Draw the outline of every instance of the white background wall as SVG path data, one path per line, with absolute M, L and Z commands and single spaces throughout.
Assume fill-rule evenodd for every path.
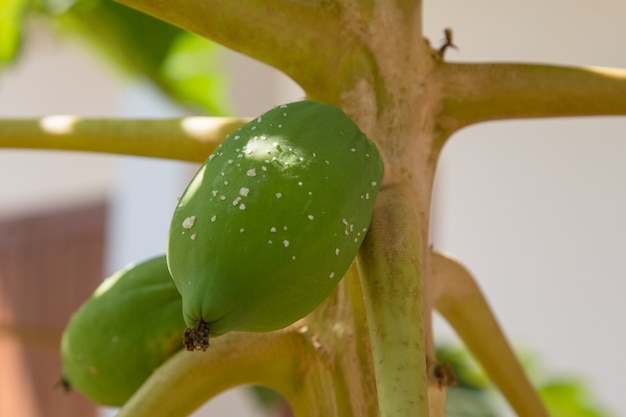
M 449 252 L 466 264 L 476 276 L 512 340 L 537 354 L 547 370 L 583 376 L 589 381 L 596 396 L 618 415 L 626 415 L 622 376 L 626 374 L 624 317 L 626 309 L 621 297 L 626 291 L 626 190 L 626 118 L 595 118 L 591 119 L 503 122 L 480 125 L 460 131 L 446 146 L 437 176 L 432 240 L 436 248 Z M 0 151 L 0 215 L 109 195 L 114 200 L 108 273 L 131 261 L 163 253 L 170 209 L 192 170 L 183 164 L 132 158 L 14 151 Z M 446 58 L 455 61 L 518 61 L 626 67 L 626 2 L 619 0 L 528 0 L 524 2 L 438 0 L 425 3 L 425 33 L 435 45 L 442 37 L 444 27 L 452 27 L 460 51 L 450 50 Z M 0 78 L 0 117 L 29 116 L 64 113 L 104 116 L 176 116 L 177 110 L 156 101 L 140 86 L 119 80 L 84 55 L 50 40 L 43 34 L 38 35 L 33 51 L 21 65 Z M 301 92 L 277 73 L 239 56 L 229 55 L 236 84 L 232 92 L 241 115 L 256 115 L 276 103 L 301 98 Z M 213 416 L 252 416 L 249 406 L 228 395 L 207 408 Z M 442 322 L 437 323 L 442 339 L 454 338 Z
M 546 370 L 585 377 L 598 398 L 618 415 L 626 415 L 623 376 L 626 372 L 626 330 L 623 322 L 626 311 L 623 295 L 626 289 L 626 118 L 601 118 L 503 122 L 480 125 L 461 131 L 446 145 L 438 172 L 432 240 L 436 248 L 449 252 L 466 264 L 475 275 L 513 342 L 538 354 Z M 519 61 L 563 64 L 626 67 L 626 2 L 619 0 L 529 0 L 522 2 L 488 0 L 466 1 L 440 0 L 425 2 L 425 33 L 432 40 L 440 40 L 443 27 L 452 27 L 460 51 L 451 50 L 447 56 L 450 61 Z M 449 338 L 450 331 L 440 331 Z

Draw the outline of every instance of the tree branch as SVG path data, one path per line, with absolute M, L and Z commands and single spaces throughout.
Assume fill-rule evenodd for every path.
M 470 351 L 479 362 L 493 382 L 498 386 L 513 408 L 520 417 L 549 417 L 537 393 L 532 386 L 513 351 L 480 289 L 471 274 L 461 265 L 451 258 L 434 253 L 432 257 L 433 281 L 435 300 L 435 307 L 452 326 Z
M 227 47 L 259 60 L 285 72 L 303 87 L 322 84 L 331 79 L 340 57 L 341 45 L 350 42 L 350 36 L 345 36 L 341 22 L 340 11 L 335 1 L 327 0 L 308 1 L 298 0 L 234 0 L 115 0 L 120 3 L 133 8 L 210 39 Z
M 626 115 L 626 69 L 581 68 L 525 64 L 457 64 L 443 63 L 438 74 L 441 90 L 442 110 L 439 116 L 442 130 L 455 131 L 465 126 L 481 122 L 505 119 L 577 116 Z
M 97 152 L 174 159 L 193 162 L 202 162 L 228 134 L 245 124 L 249 120 L 234 118 L 190 117 L 179 119 L 157 120 L 101 119 L 83 119 L 72 116 L 50 116 L 39 119 L 0 120 L 0 148 L 22 148 L 68 150 Z

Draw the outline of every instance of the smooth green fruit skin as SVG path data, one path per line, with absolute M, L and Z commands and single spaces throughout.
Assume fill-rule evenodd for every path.
M 62 336 L 61 349 L 63 369 L 63 379 L 94 402 L 110 406 L 122 406 L 160 364 L 183 347 L 182 341 L 185 325 L 181 314 L 182 300 L 168 270 L 164 255 L 127 268 L 106 279 L 71 318 Z
M 383 174 L 383 162 L 376 147 L 347 115 L 337 107 L 310 101 L 302 101 L 276 107 L 228 136 L 201 167 L 184 192 L 175 210 L 170 228 L 167 254 L 170 271 L 182 296 L 185 323 L 192 328 L 201 320 L 209 324 L 211 335 L 216 336 L 231 331 L 271 331 L 285 327 L 308 314 L 326 298 L 350 266 L 366 234 Z

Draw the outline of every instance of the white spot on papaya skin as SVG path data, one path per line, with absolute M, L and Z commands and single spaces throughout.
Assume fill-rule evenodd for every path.
M 240 228 L 240 233 L 244 233 L 245 231 L 245 229 L 244 228 Z
M 248 176 L 250 177 L 254 177 L 258 174 L 256 174 L 256 169 L 254 168 L 250 169 L 246 172 L 247 177 Z
M 331 272 L 329 276 L 330 279 L 334 278 L 335 274 L 334 272 Z
M 336 248 L 334 254 L 335 252 L 336 257 L 337 256 L 340 254 L 340 249 L 338 248 Z
M 269 244 L 273 244 L 273 241 L 272 240 L 268 240 L 267 244 L 268 243 Z
M 276 227 L 271 227 L 270 230 L 271 233 L 275 233 L 277 231 Z
M 378 184 L 377 183 L 376 181 L 372 181 L 371 183 L 372 187 L 374 187 Z
M 283 240 L 283 244 L 285 247 L 289 247 L 290 244 L 289 240 Z
M 185 218 L 182 223 L 182 227 L 185 229 L 190 229 L 194 226 L 196 218 L 196 216 L 191 216 L 186 218 Z
M 306 217 L 310 220 L 314 220 L 314 216 L 313 215 L 309 215 Z
M 282 197 L 282 193 L 279 192 L 275 194 L 276 198 L 279 199 Z
M 215 222 L 217 217 L 218 216 L 214 215 L 211 217 L 211 222 Z
M 222 195 L 218 198 L 220 198 L 220 200 L 225 201 L 227 197 L 224 195 Z
M 246 209 L 246 205 L 242 203 L 239 207 L 240 210 L 244 210 Z
M 292 260 L 296 260 L 296 256 L 294 254 L 292 257 Z
M 244 197 L 247 197 L 249 193 L 250 189 L 246 187 L 242 187 L 239 192 L 240 195 Z
M 195 233 L 191 235 L 190 238 L 192 240 L 196 240 L 197 236 L 197 234 Z

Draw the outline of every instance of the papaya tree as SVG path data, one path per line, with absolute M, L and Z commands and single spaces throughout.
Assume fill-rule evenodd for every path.
M 447 30 L 444 45 L 432 45 L 423 36 L 421 0 L 228 1 L 183 1 L 119 0 L 118 4 L 105 1 L 77 3 L 70 20 L 76 25 L 95 26 L 112 9 L 124 6 L 149 16 L 172 25 L 160 32 L 160 41 L 173 44 L 183 30 L 193 33 L 277 68 L 301 86 L 309 100 L 333 105 L 341 109 L 376 146 L 384 164 L 384 173 L 367 232 L 354 261 L 335 290 L 309 315 L 281 329 L 268 332 L 231 332 L 216 338 L 204 352 L 179 351 L 164 362 L 122 407 L 118 416 L 185 416 L 212 397 L 231 387 L 250 384 L 268 387 L 284 395 L 298 416 L 445 416 L 446 391 L 457 380 L 450 366 L 437 360 L 431 318 L 433 309 L 442 313 L 520 417 L 549 415 L 510 346 L 472 275 L 458 261 L 432 250 L 428 239 L 434 175 L 443 146 L 460 129 L 482 122 L 512 119 L 599 115 L 626 115 L 626 74 L 625 70 L 510 63 L 450 63 L 445 60 L 446 50 L 454 45 L 451 31 Z M 7 120 L 0 122 L 0 146 L 11 147 L 85 150 L 202 162 L 233 132 L 250 121 L 234 117 L 208 117 L 167 120 L 100 120 L 65 117 L 40 120 Z M 209 111 L 213 105 L 191 88 L 174 88 L 165 72 L 151 71 L 151 79 L 174 96 L 205 101 L 202 108 Z M 164 59 L 155 51 L 147 50 L 138 55 L 113 49 L 130 67 L 153 68 Z M 190 215 L 178 223 L 194 226 Z M 307 135 L 317 133 L 315 125 Z

